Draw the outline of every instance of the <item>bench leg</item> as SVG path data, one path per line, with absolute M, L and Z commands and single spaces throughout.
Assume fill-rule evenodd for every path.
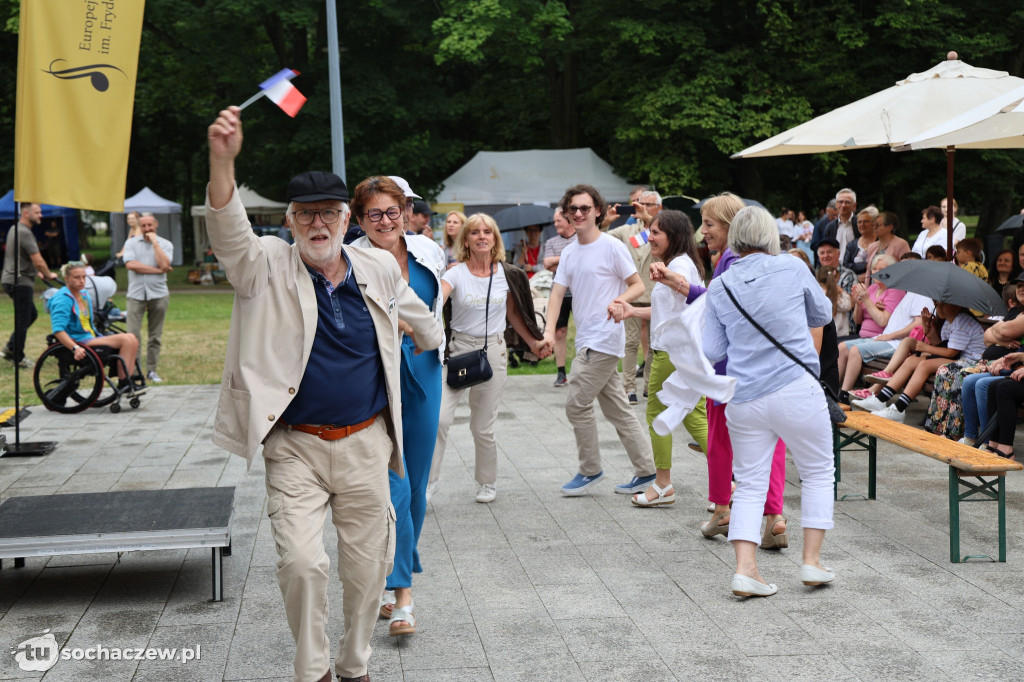
M 841 434 L 837 425 L 833 423 L 832 428 L 833 436 L 834 472 L 834 501 L 838 501 L 838 484 L 841 479 L 841 446 L 840 442 Z
M 998 562 L 1006 562 L 1006 525 L 1005 502 L 1006 498 L 1005 487 L 1005 476 L 1000 476 L 998 483 L 998 521 L 999 543 L 999 555 Z
M 218 602 L 223 601 L 223 572 L 222 551 L 222 547 L 213 547 L 212 552 L 213 593 L 213 601 Z
M 870 436 L 868 448 L 868 466 L 869 470 L 868 493 L 868 500 L 876 500 L 876 475 L 877 453 L 877 440 L 874 436 Z
M 956 469 L 949 467 L 949 511 L 950 533 L 950 561 L 953 563 L 961 563 L 960 557 L 959 534 L 960 529 L 959 518 L 959 480 Z

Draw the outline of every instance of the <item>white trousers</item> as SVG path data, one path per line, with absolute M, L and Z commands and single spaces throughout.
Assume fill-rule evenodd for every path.
M 497 447 L 495 437 L 495 423 L 507 376 L 507 354 L 503 334 L 491 334 L 487 340 L 487 357 L 493 373 L 491 380 L 462 390 L 452 389 L 447 383 L 447 364 L 443 370 L 442 400 L 439 417 L 439 423 L 429 480 L 432 484 L 438 480 L 446 447 L 449 429 L 454 419 L 456 408 L 463 397 L 468 394 L 470 413 L 470 428 L 475 442 L 475 478 L 478 484 L 495 484 L 497 476 Z M 457 355 L 483 348 L 485 337 L 475 337 L 452 332 L 451 355 Z
M 729 541 L 740 540 L 761 543 L 761 520 L 768 490 L 772 458 L 776 441 L 781 438 L 791 453 L 801 480 L 801 523 L 803 527 L 828 530 L 833 528 L 833 511 L 834 461 L 832 447 L 832 430 L 826 402 L 820 385 L 806 373 L 783 388 L 753 400 L 740 403 L 730 402 L 725 410 L 733 451 L 733 472 L 737 487 L 735 492 L 729 526 Z

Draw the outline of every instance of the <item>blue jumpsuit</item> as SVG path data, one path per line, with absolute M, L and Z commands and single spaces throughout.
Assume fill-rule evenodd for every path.
M 415 345 L 410 337 L 403 336 L 401 369 L 403 444 L 405 478 L 399 478 L 393 471 L 389 471 L 390 494 L 396 515 L 396 546 L 393 570 L 386 582 L 386 590 L 411 587 L 412 572 L 422 573 L 417 547 L 426 511 L 426 491 L 438 425 L 442 391 L 442 369 L 437 350 L 427 351 L 415 356 Z M 410 286 L 428 307 L 432 307 L 437 293 L 437 281 L 432 273 L 410 256 L 408 260 Z

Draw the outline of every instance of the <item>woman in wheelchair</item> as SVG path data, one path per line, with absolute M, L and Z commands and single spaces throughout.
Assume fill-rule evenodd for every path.
M 143 387 L 129 380 L 125 368 L 135 368 L 139 344 L 137 338 L 131 333 L 98 334 L 93 322 L 93 309 L 90 294 L 86 290 L 86 264 L 80 261 L 72 261 L 61 267 L 61 274 L 66 284 L 49 302 L 52 332 L 58 342 L 73 353 L 74 360 L 81 363 L 87 352 L 83 346 L 88 346 L 93 349 L 110 348 L 124 361 L 117 363 L 119 388 L 127 388 L 134 392 Z

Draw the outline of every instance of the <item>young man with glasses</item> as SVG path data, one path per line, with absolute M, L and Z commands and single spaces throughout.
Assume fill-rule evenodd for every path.
M 560 489 L 565 496 L 583 495 L 603 477 L 593 402 L 598 399 L 604 416 L 613 423 L 634 468 L 634 476 L 629 482 L 615 487 L 615 493 L 630 494 L 644 491 L 655 479 L 655 468 L 650 440 L 628 403 L 617 368 L 619 360 L 624 354 L 625 338 L 623 327 L 610 318 L 608 308 L 614 302 L 632 302 L 644 294 L 645 289 L 630 254 L 623 243 L 599 231 L 598 224 L 604 216 L 607 207 L 599 192 L 589 185 L 578 185 L 568 189 L 560 203 L 563 212 L 575 229 L 578 242 L 568 245 L 562 252 L 548 304 L 548 311 L 559 310 L 566 290 L 572 289 L 572 313 L 576 323 L 576 356 L 571 367 L 565 413 L 573 427 L 578 447 L 579 473 Z M 556 316 L 548 314 L 545 332 L 545 344 L 554 347 Z

